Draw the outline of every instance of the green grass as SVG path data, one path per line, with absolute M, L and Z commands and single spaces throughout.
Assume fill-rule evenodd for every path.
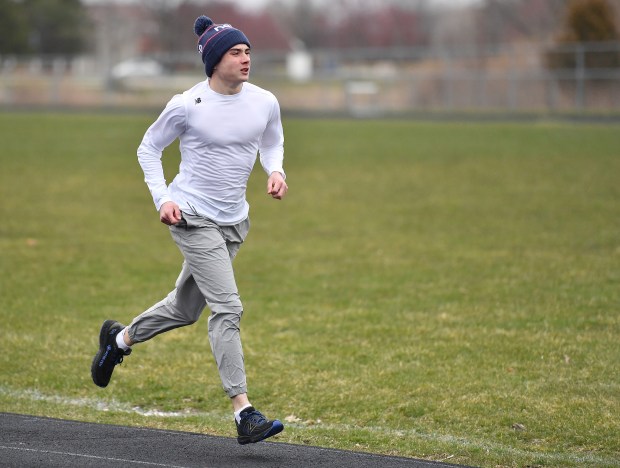
M 265 178 L 258 166 L 248 188 L 253 228 L 236 261 L 237 277 L 245 308 L 242 330 L 252 400 L 269 416 L 296 418 L 276 440 L 430 459 L 480 466 L 620 466 L 620 346 L 620 127 L 543 123 L 521 124 L 442 124 L 399 121 L 323 121 L 287 119 L 285 125 L 289 197 L 280 203 L 265 196 Z M 0 233 L 0 326 L 1 357 L 0 410 L 72 419 L 183 430 L 234 436 L 231 414 L 210 353 L 205 319 L 139 346 L 116 372 L 108 389 L 95 388 L 88 373 L 101 321 L 110 317 L 127 322 L 170 290 L 183 260 L 156 214 L 134 153 L 154 115 L 4 114 L 0 115 L 0 183 L 2 198 Z M 165 153 L 166 172 L 172 176 L 179 159 L 176 145 Z

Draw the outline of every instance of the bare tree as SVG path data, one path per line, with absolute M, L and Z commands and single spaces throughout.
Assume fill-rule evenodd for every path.
M 565 11 L 569 0 L 485 0 L 479 14 L 479 42 L 488 45 L 510 42 L 519 39 L 546 41 L 550 39 L 557 33 L 562 17 L 561 12 Z
M 288 28 L 292 35 L 303 43 L 308 48 L 318 48 L 324 45 L 323 38 L 326 32 L 327 24 L 326 18 L 318 9 L 313 6 L 311 2 L 295 2 L 293 6 L 277 0 L 272 2 L 269 7 L 269 11 L 283 24 Z

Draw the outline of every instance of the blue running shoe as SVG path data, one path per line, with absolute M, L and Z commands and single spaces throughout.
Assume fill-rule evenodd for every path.
M 265 418 L 263 414 L 251 407 L 241 411 L 240 418 L 240 423 L 236 423 L 238 435 L 237 439 L 239 444 L 244 445 L 250 443 L 255 443 L 280 433 L 284 428 L 283 424 L 278 420 L 269 420 Z
M 123 362 L 123 358 L 131 353 L 131 348 L 125 351 L 119 348 L 116 343 L 116 335 L 126 327 L 119 322 L 112 320 L 106 320 L 101 327 L 99 339 L 100 343 L 99 349 L 94 358 L 91 367 L 91 373 L 93 381 L 98 387 L 106 387 L 110 380 L 115 366 Z

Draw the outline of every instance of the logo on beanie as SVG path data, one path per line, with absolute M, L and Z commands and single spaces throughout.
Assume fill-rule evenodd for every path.
M 227 24 L 222 24 L 218 25 L 212 29 L 215 31 L 218 32 L 221 30 L 231 28 L 233 27 L 231 25 L 226 23 Z
M 231 25 L 227 23 L 223 24 L 215 25 L 215 26 L 211 28 L 214 33 L 218 33 L 223 30 L 228 29 L 236 29 Z M 198 44 L 198 51 L 201 55 L 202 54 L 204 49 L 204 45 L 202 44 Z

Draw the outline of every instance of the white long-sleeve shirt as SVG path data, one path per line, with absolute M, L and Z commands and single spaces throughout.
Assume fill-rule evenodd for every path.
M 276 171 L 283 173 L 283 148 L 284 140 L 279 105 L 273 94 L 250 83 L 244 83 L 241 91 L 233 95 L 222 95 L 213 91 L 206 80 L 181 94 L 173 97 L 159 117 L 146 132 L 137 152 L 139 162 L 145 175 L 145 179 L 157 209 L 165 202 L 172 201 L 178 204 L 182 211 L 192 212 L 209 218 L 221 225 L 231 225 L 239 223 L 248 216 L 249 207 L 246 197 L 247 182 L 259 153 L 262 166 L 268 175 Z M 180 142 L 181 161 L 179 171 L 170 185 L 166 186 L 161 160 L 163 150 L 177 138 Z

